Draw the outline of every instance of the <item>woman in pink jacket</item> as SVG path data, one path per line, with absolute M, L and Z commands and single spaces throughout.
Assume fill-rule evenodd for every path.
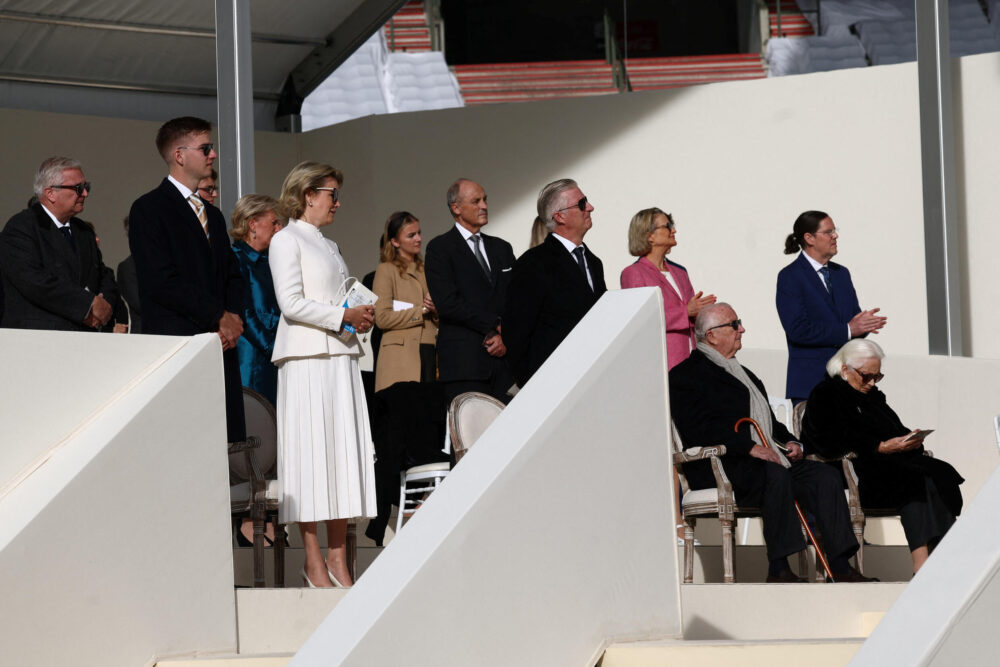
M 623 270 L 621 277 L 621 288 L 627 288 L 652 286 L 660 288 L 663 296 L 666 325 L 666 341 L 668 369 L 672 368 L 688 357 L 695 344 L 694 335 L 694 321 L 699 311 L 705 306 L 715 303 L 716 299 L 714 295 L 703 296 L 702 292 L 695 293 L 685 268 L 665 258 L 677 244 L 675 226 L 672 216 L 656 207 L 640 211 L 632 218 L 629 229 L 629 252 L 640 259 Z
M 702 292 L 694 292 L 686 271 L 683 267 L 666 259 L 666 256 L 677 243 L 675 225 L 671 215 L 656 207 L 642 210 L 633 216 L 629 228 L 629 250 L 632 255 L 639 257 L 637 261 L 624 269 L 621 275 L 621 288 L 627 288 L 652 286 L 660 289 L 663 297 L 666 326 L 666 342 L 668 370 L 688 358 L 695 344 L 694 333 L 694 321 L 699 311 L 705 306 L 715 303 L 716 299 L 714 295 L 703 296 Z M 679 545 L 683 543 L 683 526 L 678 501 L 675 520 Z M 675 488 L 680 489 L 676 470 L 674 476 Z

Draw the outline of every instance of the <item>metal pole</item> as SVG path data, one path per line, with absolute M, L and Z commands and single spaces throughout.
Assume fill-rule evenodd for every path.
M 246 0 L 215 0 L 218 103 L 218 116 L 220 191 L 220 208 L 228 219 L 237 200 L 243 195 L 255 192 L 254 143 L 250 3 Z
M 929 354 L 964 356 L 959 268 L 954 148 L 948 0 L 915 0 L 922 178 L 923 194 L 926 280 Z

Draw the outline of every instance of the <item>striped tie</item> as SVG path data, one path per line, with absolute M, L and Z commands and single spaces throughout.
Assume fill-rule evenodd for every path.
M 204 203 L 199 197 L 192 193 L 188 198 L 202 226 L 207 238 L 209 235 L 207 224 L 207 215 Z

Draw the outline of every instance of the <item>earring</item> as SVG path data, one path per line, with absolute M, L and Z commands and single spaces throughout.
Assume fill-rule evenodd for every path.
M 313 202 L 311 201 L 309 201 L 308 204 L 309 207 L 312 207 L 313 206 Z

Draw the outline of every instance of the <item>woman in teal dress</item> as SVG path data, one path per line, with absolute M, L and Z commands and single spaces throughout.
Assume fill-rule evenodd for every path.
M 277 201 L 267 195 L 252 194 L 242 197 L 236 204 L 232 216 L 233 249 L 246 284 L 244 320 L 244 331 L 237 344 L 242 384 L 256 391 L 275 404 L 277 387 L 277 369 L 271 361 L 280 312 L 276 299 L 268 259 L 268 249 L 273 235 L 282 228 L 284 221 L 277 215 Z

